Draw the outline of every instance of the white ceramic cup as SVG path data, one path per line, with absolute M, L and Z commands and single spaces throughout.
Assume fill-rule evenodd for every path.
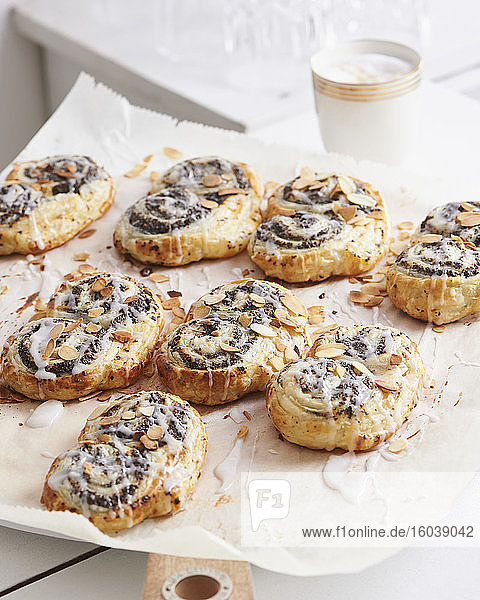
M 311 59 L 315 100 L 320 129 L 325 148 L 329 151 L 352 155 L 358 160 L 366 159 L 393 164 L 401 163 L 415 145 L 419 123 L 419 99 L 422 68 L 422 59 L 416 51 L 404 45 L 393 42 L 377 40 L 357 40 L 349 42 L 344 42 L 317 52 Z

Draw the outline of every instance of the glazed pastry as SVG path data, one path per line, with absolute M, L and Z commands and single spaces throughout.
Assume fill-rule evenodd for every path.
M 319 281 L 334 275 L 354 275 L 370 270 L 386 253 L 389 230 L 389 221 L 381 196 L 368 184 L 357 179 L 332 173 L 318 174 L 306 167 L 299 177 L 276 189 L 269 199 L 266 221 L 259 226 L 249 243 L 248 250 L 251 258 L 267 275 L 291 282 Z
M 200 475 L 207 445 L 207 436 L 204 424 L 196 410 L 178 397 L 157 390 L 124 396 L 120 401 L 98 406 L 89 417 L 75 447 L 55 459 L 47 474 L 41 500 L 48 510 L 70 511 L 82 514 L 104 533 L 113 533 L 131 527 L 148 518 L 171 514 L 183 508 Z
M 25 162 L 16 166 L 9 174 L 5 182 L 0 188 L 0 254 L 10 254 L 16 252 L 24 254 L 38 254 L 58 246 L 75 236 L 80 231 L 105 213 L 113 202 L 114 188 L 111 177 L 90 158 L 82 156 L 54 156 L 38 161 Z
M 387 273 L 386 283 L 389 296 L 393 304 L 411 316 L 438 325 L 451 322 L 473 313 L 480 311 L 480 249 L 456 236 L 444 237 L 438 234 L 425 234 L 418 237 L 416 241 L 400 254 Z
M 286 440 L 308 448 L 332 450 L 338 448 L 351 451 L 368 449 L 388 438 L 400 427 L 415 405 L 423 383 L 424 367 L 416 346 L 408 337 L 396 329 L 380 326 L 358 326 L 341 327 L 320 337 L 313 346 L 308 357 L 288 365 L 271 379 L 267 387 L 267 409 L 272 422 Z
M 480 203 L 476 202 L 451 202 L 444 205 L 434 208 L 427 216 L 421 224 L 417 233 L 413 238 L 414 240 L 423 234 L 428 233 L 439 234 L 443 236 L 456 236 L 461 237 L 464 241 L 472 243 L 476 246 L 480 246 L 480 207 Z
M 128 277 L 99 272 L 61 285 L 48 303 L 45 317 L 28 323 L 9 339 L 2 353 L 1 375 L 9 387 L 33 399 L 50 399 L 71 400 L 98 390 L 127 386 L 131 384 L 138 378 L 145 363 L 149 361 L 159 337 L 164 321 L 163 310 L 159 299 L 150 289 Z
M 203 157 L 184 161 L 174 166 L 155 182 L 151 193 L 129 207 L 118 222 L 114 235 L 114 244 L 120 252 L 129 254 L 142 262 L 172 266 L 185 264 L 205 258 L 216 258 L 234 256 L 246 248 L 249 238 L 261 220 L 259 209 L 263 188 L 257 174 L 246 164 L 233 162 L 217 157 Z
M 158 372 L 163 381 L 172 392 L 191 402 L 214 405 L 235 400 L 250 392 L 264 390 L 269 377 L 287 363 L 298 358 L 302 353 L 307 341 L 305 329 L 307 312 L 304 306 L 293 293 L 277 284 L 247 279 L 228 283 L 216 288 L 192 305 L 185 323 L 181 325 L 168 336 L 161 347 L 158 357 Z

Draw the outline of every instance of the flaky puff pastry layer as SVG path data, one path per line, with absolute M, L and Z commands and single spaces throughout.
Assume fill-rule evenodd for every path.
M 70 511 L 82 514 L 104 533 L 114 533 L 133 526 L 148 518 L 161 516 L 177 512 L 184 507 L 200 475 L 207 446 L 207 436 L 204 424 L 196 410 L 178 397 L 163 392 L 151 391 L 126 396 L 116 402 L 98 406 L 90 416 L 78 439 L 78 445 L 55 459 L 47 474 L 41 500 L 48 510 Z
M 141 199 L 126 211 L 117 224 L 114 235 L 114 244 L 120 252 L 130 254 L 142 262 L 170 266 L 183 265 L 206 258 L 230 257 L 244 250 L 251 235 L 262 219 L 259 210 L 263 187 L 258 175 L 245 163 L 235 163 L 216 157 L 205 157 L 182 162 L 172 168 L 154 183 L 151 195 Z
M 8 195 L 11 203 L 6 212 L 11 214 L 4 222 L 0 222 L 0 254 L 9 254 L 17 252 L 23 254 L 39 254 L 63 244 L 100 217 L 109 209 L 114 199 L 115 191 L 112 178 L 89 158 L 81 156 L 55 156 L 38 161 L 25 162 L 18 165 L 10 172 L 4 185 L 0 190 L 0 206 L 3 198 Z
M 267 387 L 267 409 L 270 419 L 286 440 L 313 449 L 325 449 L 366 450 L 387 439 L 401 426 L 416 403 L 423 384 L 424 366 L 415 344 L 406 336 L 397 330 L 381 326 L 358 326 L 340 327 L 334 332 L 326 334 L 315 343 L 308 357 L 288 365 L 271 379 Z
M 249 242 L 248 251 L 252 260 L 268 275 L 290 282 L 320 281 L 334 275 L 356 275 L 370 270 L 386 254 L 389 231 L 389 218 L 380 194 L 368 184 L 352 177 L 333 174 L 317 174 L 308 168 L 302 175 L 275 190 L 269 199 L 265 222 L 261 224 Z
M 159 375 L 171 391 L 192 402 L 213 405 L 233 401 L 251 392 L 264 390 L 267 382 L 271 376 L 289 362 L 298 359 L 308 341 L 306 332 L 307 310 L 293 293 L 279 285 L 268 282 L 247 279 L 227 283 L 214 289 L 193 304 L 187 316 L 187 322 L 181 325 L 168 336 L 160 348 L 157 361 Z
M 61 285 L 47 304 L 46 316 L 27 324 L 8 340 L 3 350 L 1 360 L 1 374 L 7 385 L 25 396 L 38 400 L 49 399 L 72 400 L 95 391 L 127 386 L 133 383 L 140 375 L 143 367 L 150 360 L 164 323 L 164 314 L 159 298 L 145 286 L 128 277 L 99 272 Z

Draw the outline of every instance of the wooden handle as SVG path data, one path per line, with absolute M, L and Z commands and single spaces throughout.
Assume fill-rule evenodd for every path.
M 204 600 L 208 599 L 217 600 L 254 600 L 250 568 L 248 562 L 238 561 L 198 559 L 156 554 L 150 554 L 147 569 L 144 589 L 143 600 L 175 600 L 179 599 L 192 600 Z

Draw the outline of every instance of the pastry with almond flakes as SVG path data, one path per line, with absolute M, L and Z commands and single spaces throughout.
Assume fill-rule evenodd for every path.
M 51 399 L 72 400 L 96 391 L 128 386 L 140 376 L 143 367 L 149 362 L 163 326 L 164 314 L 160 300 L 149 288 L 129 277 L 106 273 L 95 273 L 62 284 L 52 296 L 40 318 L 29 322 L 7 340 L 1 356 L 1 375 L 8 387 L 30 398 L 38 400 Z
M 257 229 L 249 242 L 248 251 L 252 260 L 269 276 L 289 282 L 320 281 L 335 275 L 357 275 L 371 270 L 386 253 L 389 234 L 389 218 L 380 194 L 368 184 L 352 177 L 332 173 L 317 173 L 308 167 L 303 169 L 301 175 L 276 189 L 269 198 L 266 219 Z
M 115 191 L 111 177 L 89 157 L 76 155 L 60 155 L 34 161 L 23 162 L 15 166 L 0 187 L 0 254 L 20 253 L 25 254 L 39 254 L 63 244 L 105 213 L 110 207 L 113 201 Z
M 348 327 L 338 327 L 325 333 L 318 338 L 305 358 L 289 364 L 272 378 L 267 386 L 267 411 L 274 425 L 286 440 L 308 448 L 332 450 L 339 448 L 349 451 L 366 450 L 391 437 L 403 423 L 415 405 L 423 387 L 424 366 L 416 346 L 406 335 L 395 329 L 378 325 L 374 326 L 355 325 Z
M 207 447 L 207 436 L 205 426 L 196 410 L 178 397 L 159 391 L 148 391 L 125 396 L 118 401 L 97 406 L 79 435 L 77 445 L 55 459 L 47 474 L 41 500 L 48 510 L 75 512 L 85 516 L 102 532 L 112 534 L 135 525 L 149 518 L 171 514 L 183 509 L 199 478 Z
M 263 186 L 257 174 L 246 164 L 234 162 L 215 156 L 189 159 L 175 165 L 154 182 L 151 192 L 129 207 L 119 220 L 114 233 L 114 244 L 119 251 L 130 255 L 142 262 L 170 266 L 179 266 L 206 258 L 218 258 L 234 256 L 245 249 L 249 239 L 261 220 L 259 207 L 263 191 Z

